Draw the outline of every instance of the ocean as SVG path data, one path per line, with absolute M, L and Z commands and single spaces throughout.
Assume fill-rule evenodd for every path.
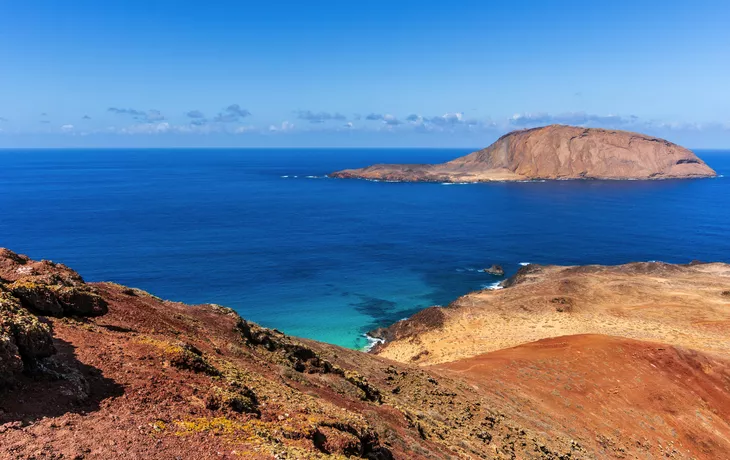
M 381 162 L 441 162 L 470 152 L 464 149 L 230 149 L 64 150 L 0 150 L 0 244 L 17 252 L 65 263 L 80 272 L 87 281 L 112 281 L 146 290 L 160 297 L 191 303 L 215 303 L 232 307 L 246 318 L 291 334 L 360 349 L 368 344 L 363 332 L 386 325 L 431 305 L 444 305 L 467 292 L 497 283 L 502 279 L 477 270 L 500 263 L 510 276 L 523 263 L 560 264 L 610 264 L 655 260 L 684 263 L 694 260 L 730 262 L 730 151 L 695 151 L 722 176 L 716 179 L 653 181 L 570 181 L 457 185 L 392 183 L 329 179 L 324 175 L 335 170 Z

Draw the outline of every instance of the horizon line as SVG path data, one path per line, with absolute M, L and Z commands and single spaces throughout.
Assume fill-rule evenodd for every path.
M 283 147 L 257 147 L 253 146 L 245 147 L 207 147 L 203 146 L 193 147 L 177 147 L 175 146 L 165 147 L 88 147 L 0 147 L 0 152 L 4 151 L 59 150 L 174 150 L 200 150 L 204 149 L 209 150 L 333 150 L 337 149 L 360 150 L 375 150 L 379 149 L 402 150 L 438 150 L 455 149 L 462 150 L 475 149 L 474 151 L 481 150 L 487 147 L 460 147 L 456 146 L 434 147 L 404 146 L 352 147 L 354 146 L 303 146 L 299 147 L 295 146 Z M 686 147 L 690 150 L 695 151 L 725 151 L 730 152 L 730 146 L 726 147 L 698 148 Z

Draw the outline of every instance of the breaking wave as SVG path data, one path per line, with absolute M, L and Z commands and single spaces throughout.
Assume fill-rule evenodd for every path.
M 365 333 L 363 335 L 369 343 L 362 349 L 366 352 L 368 352 L 377 345 L 385 342 L 384 339 L 372 337 Z
M 503 289 L 502 282 L 500 281 L 498 282 L 496 282 L 488 284 L 482 286 L 483 289 L 492 290 L 496 290 Z

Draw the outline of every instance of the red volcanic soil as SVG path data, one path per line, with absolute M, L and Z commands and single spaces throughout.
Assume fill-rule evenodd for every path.
M 21 376 L 18 383 L 5 394 L 0 393 L 0 458 L 189 458 L 193 451 L 201 458 L 228 458 L 232 450 L 199 436 L 188 436 L 183 440 L 163 434 L 160 428 L 176 419 L 202 417 L 205 411 L 203 400 L 206 388 L 210 387 L 209 376 L 203 373 L 189 372 L 171 366 L 168 360 L 152 342 L 146 344 L 141 332 L 178 329 L 182 337 L 190 334 L 190 322 L 175 319 L 175 311 L 181 310 L 181 305 L 169 304 L 170 315 L 157 315 L 149 297 L 142 296 L 121 300 L 125 296 L 102 285 L 102 289 L 112 302 L 112 311 L 102 320 L 53 320 L 54 342 L 58 352 L 53 357 L 67 366 L 78 368 L 78 379 L 63 377 L 58 379 Z M 216 324 L 227 318 L 220 315 L 205 315 L 204 320 Z M 199 317 L 201 311 L 193 311 L 193 317 Z
M 695 351 L 660 344 L 599 335 L 577 335 L 547 339 L 434 367 L 447 370 L 449 374 L 467 378 L 486 392 L 492 392 L 510 401 L 529 419 L 536 423 L 544 422 L 548 432 L 551 426 L 570 427 L 569 431 L 576 439 L 593 440 L 589 450 L 607 458 L 624 457 L 655 458 L 659 456 L 717 459 L 730 457 L 730 361 Z

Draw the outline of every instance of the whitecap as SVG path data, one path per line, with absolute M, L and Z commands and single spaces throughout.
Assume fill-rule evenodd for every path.
M 279 177 L 283 178 L 289 178 L 289 176 L 287 175 L 283 175 Z
M 492 290 L 496 290 L 503 289 L 502 282 L 500 281 L 498 282 L 496 282 L 488 284 L 482 286 L 483 289 Z
M 385 342 L 384 339 L 380 338 L 376 338 L 372 337 L 367 334 L 363 334 L 363 335 L 369 343 L 364 347 L 364 352 L 368 352 L 377 345 Z
M 520 262 L 519 265 L 522 266 L 526 266 L 532 264 L 529 262 Z

